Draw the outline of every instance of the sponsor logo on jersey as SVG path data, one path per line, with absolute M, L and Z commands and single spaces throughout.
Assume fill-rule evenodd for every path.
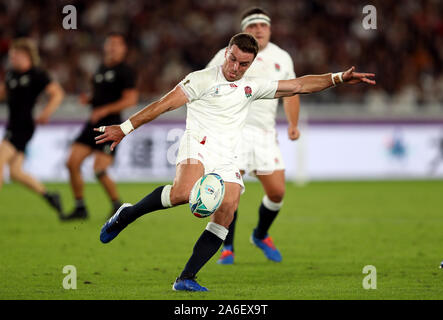
M 252 96 L 252 91 L 251 87 L 247 86 L 244 88 L 245 94 L 245 96 L 248 98 Z
M 29 84 L 30 80 L 29 76 L 27 75 L 22 75 L 24 76 L 20 77 L 19 82 L 21 86 L 27 86 Z
M 103 75 L 99 73 L 100 74 L 96 74 L 95 76 L 95 80 L 97 83 L 101 83 L 103 80 Z
M 18 83 L 16 79 L 13 79 L 9 81 L 8 84 L 11 89 L 12 89 L 16 88 Z
M 278 63 L 274 63 L 276 64 L 274 65 L 277 72 L 279 72 L 281 69 L 280 65 Z
M 110 70 L 106 71 L 104 75 L 104 79 L 109 82 L 113 82 L 113 81 L 115 77 L 115 72 L 113 70 Z

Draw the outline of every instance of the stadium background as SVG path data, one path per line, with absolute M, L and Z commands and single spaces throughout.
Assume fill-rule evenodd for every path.
M 129 115 L 165 93 L 189 72 L 203 68 L 217 51 L 226 45 L 232 35 L 239 31 L 240 12 L 252 5 L 263 5 L 272 15 L 272 40 L 292 55 L 297 75 L 338 71 L 355 64 L 357 69 L 377 73 L 377 87 L 345 86 L 301 98 L 302 110 L 300 124 L 302 136 L 298 143 L 289 143 L 286 134 L 283 107 L 278 110 L 278 129 L 289 178 L 301 181 L 312 179 L 432 178 L 443 176 L 443 166 L 438 165 L 443 157 L 442 143 L 443 139 L 443 4 L 439 1 L 404 1 L 401 6 L 392 1 L 371 1 L 377 9 L 377 30 L 365 30 L 362 25 L 364 1 L 267 1 L 215 1 L 2 1 L 0 7 L 0 79 L 4 78 L 9 43 L 16 36 L 29 36 L 38 41 L 43 63 L 53 78 L 60 82 L 68 94 L 51 125 L 39 128 L 27 151 L 26 169 L 45 181 L 67 181 L 68 174 L 64 166 L 70 143 L 90 112 L 77 103 L 77 94 L 90 91 L 89 80 L 100 62 L 103 39 L 111 31 L 120 31 L 127 35 L 130 48 L 127 60 L 138 72 L 137 86 L 141 93 L 138 106 L 126 111 Z M 130 144 L 125 155 L 119 152 L 112 173 L 118 181 L 148 181 L 169 179 L 174 176 L 174 161 L 158 155 L 173 152 L 179 136 L 170 129 L 183 130 L 186 109 L 182 108 L 159 118 L 145 133 L 138 132 L 132 140 L 141 148 Z M 62 7 L 71 3 L 77 10 L 77 30 L 62 29 Z M 88 180 L 93 180 L 91 161 L 86 161 L 83 171 Z M 4 124 L 7 117 L 6 105 L 0 106 L 0 124 Z M 329 166 L 316 159 L 330 158 Z M 149 132 L 157 132 L 155 138 Z
M 291 144 L 286 137 L 284 112 L 279 107 L 278 126 L 290 179 L 302 183 L 308 180 L 359 180 L 350 182 L 311 182 L 300 188 L 288 182 L 284 207 L 271 232 L 285 259 L 280 266 L 271 265 L 247 241 L 256 222 L 262 191 L 258 183 L 247 183 L 247 191 L 241 198 L 236 250 L 238 254 L 235 268 L 222 271 L 215 261 L 210 261 L 198 278 L 214 291 L 206 295 L 171 294 L 170 285 L 188 257 L 195 240 L 208 221 L 193 218 L 185 206 L 172 209 L 166 214 L 154 214 L 142 219 L 120 235 L 120 240 L 105 247 L 98 240 L 98 233 L 111 207 L 97 183 L 86 184 L 86 202 L 91 212 L 90 220 L 66 224 L 59 222 L 40 198 L 14 183 L 6 184 L 0 192 L 0 251 L 0 299 L 380 299 L 442 299 L 441 274 L 438 269 L 441 259 L 443 148 L 443 3 L 437 0 L 373 1 L 240 1 L 236 0 L 180 1 L 40 1 L 0 0 L 0 80 L 4 80 L 9 42 L 16 36 L 30 36 L 38 41 L 43 64 L 66 91 L 67 97 L 49 125 L 39 127 L 27 151 L 26 169 L 47 182 L 49 189 L 60 191 L 67 211 L 73 204 L 64 164 L 70 143 L 90 112 L 77 103 L 77 94 L 89 90 L 89 78 L 99 64 L 103 39 L 109 31 L 125 31 L 131 49 L 127 61 L 138 70 L 139 105 L 126 111 L 127 116 L 165 93 L 189 72 L 204 67 L 211 57 L 238 31 L 240 12 L 251 5 L 262 5 L 272 15 L 272 40 L 292 55 L 297 75 L 335 71 L 354 65 L 360 70 L 377 73 L 377 86 L 345 86 L 301 98 L 301 140 Z M 184 126 L 185 108 L 163 116 L 132 134 L 121 146 L 112 174 L 118 178 L 122 200 L 134 203 L 156 187 L 154 180 L 172 181 L 174 171 L 169 159 L 174 158 L 173 147 Z M 376 266 L 379 277 L 377 290 L 362 290 L 362 267 L 370 264 Z M 78 271 L 78 290 L 63 290 L 63 269 L 65 265 L 75 265 Z M 67 4 L 75 5 L 78 15 L 77 30 L 64 30 L 62 8 Z M 367 3 L 377 7 L 377 30 L 364 30 L 362 9 Z M 0 137 L 7 117 L 6 105 L 0 103 Z M 91 163 L 86 162 L 83 169 L 87 179 L 94 181 Z M 413 178 L 433 181 L 404 181 Z M 359 181 L 397 179 L 402 181 Z M 120 183 L 137 180 L 144 183 Z

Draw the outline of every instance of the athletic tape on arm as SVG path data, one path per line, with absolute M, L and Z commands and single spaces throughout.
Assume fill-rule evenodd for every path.
M 134 129 L 134 128 L 130 120 L 128 119 L 120 125 L 120 127 L 124 134 L 126 135 L 133 131 Z

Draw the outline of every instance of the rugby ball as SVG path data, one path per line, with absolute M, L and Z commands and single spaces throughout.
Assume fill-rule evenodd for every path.
M 207 217 L 214 213 L 220 206 L 223 200 L 225 192 L 225 188 L 223 179 L 219 175 L 215 173 L 210 173 L 205 175 L 204 175 L 199 179 L 195 183 L 190 193 L 189 199 L 189 203 L 191 211 L 196 217 L 202 218 Z

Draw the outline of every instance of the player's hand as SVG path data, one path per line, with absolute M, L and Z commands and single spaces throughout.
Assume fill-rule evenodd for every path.
M 300 136 L 300 132 L 297 127 L 296 125 L 289 125 L 288 128 L 288 138 L 293 141 L 298 139 Z
M 48 123 L 50 118 L 50 115 L 45 114 L 47 113 L 42 113 L 36 118 L 35 123 L 38 125 L 40 125 Z
M 375 74 L 371 73 L 361 73 L 355 72 L 355 67 L 353 66 L 345 72 L 344 72 L 342 76 L 343 80 L 345 83 L 354 84 L 358 83 L 363 82 L 373 85 L 377 84 L 376 83 L 375 81 L 370 79 L 371 78 L 375 77 Z
M 97 123 L 99 120 L 105 117 L 109 114 L 106 108 L 101 107 L 103 108 L 99 108 L 93 109 L 93 110 L 90 117 L 90 122 L 93 124 Z
M 110 148 L 112 152 L 114 149 L 120 142 L 125 136 L 119 125 L 113 125 L 111 126 L 103 126 L 99 128 L 94 128 L 94 131 L 99 132 L 103 133 L 102 134 L 96 137 L 95 136 L 96 144 L 100 144 L 112 141 L 113 142 Z

